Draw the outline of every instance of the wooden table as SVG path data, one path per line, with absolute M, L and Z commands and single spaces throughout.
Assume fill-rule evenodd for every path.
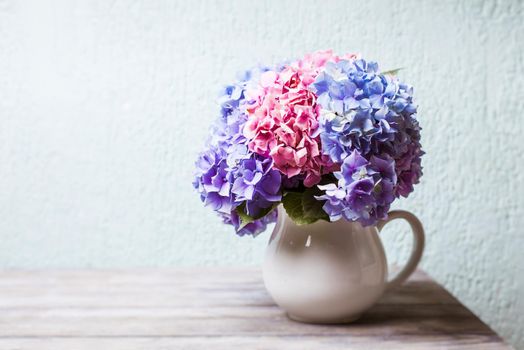
M 50 349 L 129 350 L 182 349 L 288 349 L 292 350 L 351 349 L 509 349 L 496 334 L 442 288 L 421 272 L 417 272 L 405 285 L 389 293 L 357 322 L 352 324 L 327 326 L 303 324 L 292 321 L 274 304 L 264 289 L 260 271 L 255 269 L 190 269 L 159 270 L 0 271 L 0 349 Z

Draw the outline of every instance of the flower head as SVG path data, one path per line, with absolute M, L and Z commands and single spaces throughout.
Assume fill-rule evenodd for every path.
M 300 175 L 304 175 L 304 185 L 310 187 L 318 183 L 322 175 L 333 170 L 334 165 L 330 158 L 322 154 L 319 133 L 319 122 L 320 107 L 317 103 L 316 96 L 308 88 L 324 64 L 329 60 L 337 60 L 330 50 L 306 56 L 306 58 L 287 66 L 280 72 L 269 71 L 262 74 L 259 85 L 252 91 L 248 98 L 254 102 L 247 108 L 248 120 L 244 129 L 244 135 L 248 140 L 249 147 L 253 152 L 273 158 L 275 168 L 287 177 L 291 178 Z
M 396 177 L 393 160 L 374 157 L 369 161 L 354 150 L 349 156 L 345 158 L 340 171 L 333 173 L 338 180 L 336 184 L 332 183 L 318 187 L 326 193 L 316 198 L 325 201 L 323 208 L 333 222 L 343 217 L 351 221 L 358 221 L 365 225 L 375 224 L 379 219 L 385 219 L 390 205 L 394 201 L 393 189 L 396 183 Z
M 268 209 L 281 200 L 281 174 L 271 166 L 274 164 L 270 158 L 264 158 L 258 155 L 252 155 L 250 159 L 245 159 L 239 162 L 238 166 L 232 169 L 232 179 L 234 179 L 233 185 L 231 190 L 235 204 L 239 205 L 243 202 L 246 202 L 246 213 L 252 217 L 256 217 L 260 216 L 264 209 Z
M 232 199 L 230 195 L 231 183 L 229 173 L 224 154 L 220 149 L 211 146 L 200 154 L 195 164 L 197 169 L 195 179 L 193 183 L 194 186 L 200 194 L 202 200 L 206 206 L 210 206 L 214 210 L 221 213 L 229 213 L 232 208 Z
M 322 153 L 330 157 L 333 162 L 343 162 L 355 149 L 369 161 L 373 156 L 392 158 L 399 183 L 394 190 L 396 196 L 407 196 L 422 174 L 419 158 L 423 155 L 420 144 L 420 128 L 416 119 L 416 108 L 412 96 L 412 88 L 390 75 L 380 74 L 376 63 L 358 59 L 326 63 L 325 70 L 319 74 L 309 89 L 316 94 L 322 109 L 322 115 L 319 121 L 322 146 Z
M 196 164 L 197 171 L 195 177 L 194 186 L 200 194 L 202 201 L 220 214 L 229 223 L 235 226 L 239 234 L 238 216 L 236 212 L 241 204 L 245 203 L 246 214 L 256 217 L 263 214 L 277 202 L 281 200 L 281 174 L 273 168 L 273 160 L 269 157 L 256 154 L 249 150 L 247 146 L 247 141 L 243 134 L 243 129 L 247 119 L 245 111 L 246 100 L 245 91 L 249 80 L 243 80 L 224 88 L 222 95 L 219 99 L 220 107 L 220 116 L 212 127 L 211 137 L 207 141 L 206 150 L 199 155 Z M 242 229 L 242 234 L 257 234 L 259 229 L 263 229 L 267 223 L 271 221 L 272 216 L 268 216 L 262 220 L 258 220 Z M 244 79 L 250 79 L 258 72 L 249 72 L 244 75 Z

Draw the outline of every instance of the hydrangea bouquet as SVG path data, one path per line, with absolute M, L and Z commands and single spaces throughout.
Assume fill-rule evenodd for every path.
M 298 224 L 309 224 L 319 220 L 335 221 L 341 219 L 360 222 L 363 226 L 376 224 L 378 220 L 386 219 L 391 203 L 400 196 L 407 197 L 422 175 L 421 158 L 420 129 L 416 116 L 417 108 L 412 99 L 412 87 L 400 81 L 395 71 L 381 72 L 377 63 L 365 60 L 354 54 L 338 56 L 331 51 L 319 51 L 292 62 L 272 67 L 260 67 L 246 72 L 237 82 L 225 87 L 220 98 L 220 114 L 213 126 L 204 151 L 197 158 L 194 185 L 205 205 L 216 211 L 226 223 L 233 225 L 238 235 L 257 235 L 276 219 L 276 208 L 281 202 L 289 217 Z

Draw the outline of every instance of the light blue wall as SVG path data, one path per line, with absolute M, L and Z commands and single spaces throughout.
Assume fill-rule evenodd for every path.
M 413 196 L 396 204 L 419 215 L 426 226 L 428 237 L 423 267 L 507 339 L 524 349 L 523 287 L 524 167 L 524 7 L 521 1 L 256 1 L 74 1 L 22 2 L 2 0 L 0 6 L 0 267 L 104 267 L 215 264 L 260 264 L 267 237 L 237 239 L 209 210 L 203 208 L 191 187 L 193 162 L 217 109 L 214 98 L 220 86 L 233 78 L 238 71 L 260 62 L 272 63 L 322 48 L 333 48 L 338 52 L 359 51 L 368 59 L 378 60 L 384 69 L 405 67 L 400 76 L 414 85 L 423 133 L 425 176 Z M 395 225 L 384 235 L 392 262 L 404 259 L 410 243 L 402 225 Z

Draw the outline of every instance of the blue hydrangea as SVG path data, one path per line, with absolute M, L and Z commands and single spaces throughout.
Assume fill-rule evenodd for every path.
M 357 150 L 363 155 L 387 153 L 394 158 L 403 152 L 404 145 L 410 141 L 418 142 L 420 129 L 416 120 L 416 107 L 413 102 L 412 93 L 412 87 L 401 83 L 395 77 L 378 73 L 377 63 L 360 60 L 352 61 L 343 60 L 336 63 L 328 62 L 324 71 L 320 73 L 311 87 L 312 91 L 318 96 L 317 102 L 322 106 L 321 127 L 320 133 L 322 140 L 323 152 L 331 157 L 334 162 L 341 163 L 353 150 Z
M 420 128 L 416 119 L 416 107 L 413 101 L 413 89 L 390 74 L 380 74 L 376 63 L 359 59 L 354 61 L 346 60 L 327 63 L 323 72 L 319 74 L 310 88 L 317 96 L 317 102 L 322 107 L 320 121 L 320 136 L 322 144 L 322 152 L 327 155 L 336 163 L 348 164 L 348 157 L 356 152 L 369 164 L 364 166 L 368 175 L 372 164 L 376 167 L 381 164 L 388 167 L 391 176 L 381 176 L 378 181 L 376 174 L 372 193 L 368 191 L 370 182 L 363 178 L 358 182 L 340 182 L 341 173 L 334 173 L 339 179 L 339 183 L 324 187 L 326 194 L 323 199 L 331 198 L 325 203 L 325 209 L 333 220 L 343 216 L 351 220 L 358 220 L 366 224 L 375 224 L 377 219 L 385 218 L 390 203 L 397 197 L 408 196 L 422 174 L 421 159 Z M 344 190 L 346 195 L 343 204 L 338 198 Z M 349 206 L 343 210 L 344 205 Z

